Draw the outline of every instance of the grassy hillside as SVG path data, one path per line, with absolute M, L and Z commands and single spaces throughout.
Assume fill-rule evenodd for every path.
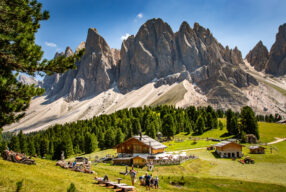
M 185 94 L 187 91 L 183 84 L 181 83 L 172 88 L 172 89 L 165 93 L 161 96 L 155 101 L 151 104 L 151 106 L 164 105 L 174 105 L 179 101 L 183 99 Z
M 23 192 L 46 191 L 57 191 L 61 192 L 66 190 L 71 182 L 74 183 L 79 191 L 113 191 L 93 184 L 92 175 L 69 171 L 55 166 L 55 162 L 37 159 L 37 166 L 28 166 L 0 160 L 0 191 L 15 191 L 16 187 L 15 183 L 23 179 Z M 160 192 L 167 191 L 174 191 L 178 190 L 187 191 L 231 191 L 257 191 L 285 191 L 286 187 L 279 185 L 253 182 L 236 180 L 224 178 L 204 177 L 205 173 L 210 170 L 213 166 L 206 161 L 197 159 L 198 160 L 189 161 L 179 166 L 164 166 L 156 167 L 152 174 L 154 176 L 159 175 L 160 183 L 160 190 L 151 190 Z M 125 166 L 114 166 L 107 164 L 98 164 L 93 168 L 99 176 L 109 175 L 111 180 L 115 180 L 119 177 L 123 178 L 122 182 L 130 184 L 130 180 L 129 176 L 123 176 L 118 173 L 124 170 Z M 142 169 L 137 169 L 138 175 L 142 175 L 146 172 L 146 168 Z M 139 186 L 137 181 L 136 185 L 137 191 L 145 191 L 144 187 Z
M 47 160 L 36 159 L 37 165 L 32 165 L 32 166 L 14 163 L 6 161 L 0 159 L 0 191 L 10 192 L 15 191 L 16 187 L 16 182 L 23 180 L 23 192 L 49 192 L 56 191 L 61 192 L 66 191 L 72 181 L 75 184 L 76 188 L 82 191 L 108 191 L 93 184 L 93 176 L 88 174 L 73 172 L 72 171 L 63 169 L 57 166 L 55 166 L 56 162 Z
M 236 161 L 217 158 L 213 155 L 213 151 L 208 151 L 205 149 L 194 149 L 208 146 L 217 142 L 206 141 L 206 137 L 221 138 L 225 138 L 226 129 L 224 126 L 223 130 L 217 129 L 206 132 L 202 135 L 198 136 L 181 134 L 175 136 L 176 141 L 181 138 L 182 142 L 169 141 L 165 143 L 168 147 L 168 151 L 174 151 L 190 149 L 186 151 L 189 154 L 193 154 L 199 157 L 199 159 L 190 160 L 180 165 L 172 166 L 156 166 L 152 173 L 155 176 L 159 176 L 160 182 L 160 189 L 152 191 L 164 192 L 180 190 L 183 191 L 280 191 L 286 191 L 286 141 L 272 145 L 272 153 L 269 151 L 271 146 L 267 146 L 266 154 L 256 155 L 250 154 L 246 144 L 243 150 L 244 154 L 249 156 L 255 160 L 255 164 L 247 165 L 243 165 Z M 36 159 L 37 166 L 30 166 L 4 161 L 0 159 L 0 191 L 15 191 L 17 181 L 24 180 L 23 191 L 66 191 L 72 181 L 79 191 L 113 191 L 108 189 L 95 185 L 93 179 L 94 175 L 85 174 L 71 171 L 56 167 L 54 161 Z M 130 177 L 118 174 L 126 169 L 124 166 L 116 166 L 101 163 L 99 164 L 93 164 L 92 168 L 98 176 L 103 177 L 106 173 L 114 182 L 118 177 L 122 178 L 124 183 L 131 184 Z M 259 123 L 261 139 L 262 142 L 268 142 L 273 141 L 275 137 L 286 137 L 286 126 L 273 123 Z M 89 159 L 94 160 L 96 156 L 102 157 L 108 154 L 113 155 L 116 153 L 115 149 L 107 149 L 109 150 L 98 151 L 86 155 Z M 144 175 L 147 170 L 146 168 L 141 169 L 137 168 L 138 176 Z M 137 180 L 136 185 L 137 191 L 145 191 L 144 187 L 139 186 Z M 200 138 L 195 144 L 194 138 Z M 225 124 L 225 119 L 220 120 Z

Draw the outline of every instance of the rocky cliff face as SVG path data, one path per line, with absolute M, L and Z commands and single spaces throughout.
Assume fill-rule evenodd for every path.
M 69 71 L 63 74 L 55 74 L 44 79 L 44 86 L 48 92 L 48 97 L 56 99 L 64 96 L 69 100 L 73 100 L 85 98 L 105 91 L 114 85 L 118 86 L 120 92 L 126 93 L 135 88 L 138 88 L 154 80 L 158 80 L 155 84 L 155 88 L 165 84 L 170 84 L 187 80 L 197 85 L 203 93 L 207 95 L 215 101 L 219 96 L 223 101 L 224 97 L 228 97 L 229 102 L 238 103 L 245 99 L 238 88 L 249 86 L 251 84 L 258 85 L 257 81 L 239 68 L 239 64 L 243 62 L 240 51 L 237 48 L 231 49 L 224 47 L 214 38 L 209 29 L 208 30 L 196 23 L 192 29 L 186 21 L 182 23 L 178 32 L 174 33 L 169 25 L 160 19 L 151 19 L 141 26 L 138 32 L 135 36 L 130 36 L 127 40 L 123 41 L 120 52 L 115 49 L 110 49 L 106 42 L 98 33 L 96 29 L 89 29 L 86 43 L 81 43 L 80 47 L 86 47 L 86 52 L 80 62 L 76 63 L 78 69 Z M 231 95 L 235 94 L 240 96 L 229 99 L 228 95 L 222 94 L 223 89 Z M 69 56 L 74 53 L 68 47 L 64 55 Z
M 205 29 L 196 22 L 192 29 L 187 22 L 182 23 L 178 32 L 174 33 L 168 24 L 160 19 L 153 19 L 146 22 L 139 30 L 136 36 L 131 36 L 122 43 L 121 53 L 121 60 L 118 71 L 119 71 L 118 86 L 121 92 L 125 93 L 133 89 L 141 86 L 155 79 L 161 80 L 156 84 L 168 84 L 174 80 L 174 77 L 165 79 L 162 78 L 168 75 L 180 73 L 185 70 L 183 77 L 197 84 L 205 94 L 210 94 L 209 96 L 213 98 L 224 97 L 229 97 L 222 94 L 222 91 L 228 89 L 230 95 L 234 92 L 239 96 L 239 89 L 236 88 L 246 87 L 251 84 L 258 85 L 257 81 L 251 76 L 240 69 L 239 64 L 243 62 L 241 53 L 237 48 L 233 49 L 225 48 L 213 37 L 209 29 Z M 228 101 L 237 103 L 244 99 L 234 97 Z M 187 78 L 188 76 L 186 73 L 190 74 L 191 80 Z
M 279 27 L 279 30 L 276 36 L 276 40 L 272 47 L 271 48 L 269 56 L 269 59 L 266 65 L 266 72 L 272 74 L 276 76 L 285 75 L 286 73 L 286 23 Z
M 48 97 L 55 99 L 65 96 L 69 100 L 74 100 L 79 99 L 97 94 L 108 89 L 114 81 L 115 79 L 116 62 L 119 60 L 118 55 L 118 50 L 111 50 L 105 40 L 98 33 L 96 29 L 92 28 L 88 29 L 88 34 L 85 44 L 83 41 L 76 50 L 76 52 L 83 48 L 86 48 L 85 54 L 77 64 L 77 70 L 70 70 L 63 74 L 55 74 L 51 76 L 47 76 L 44 80 L 44 88 L 46 89 Z M 65 56 L 69 56 L 73 54 L 72 50 L 68 47 L 65 52 Z M 60 53 L 55 56 L 61 55 L 64 53 Z
M 263 45 L 262 41 L 259 41 L 253 49 L 247 54 L 246 58 L 248 62 L 249 62 L 251 66 L 255 66 L 254 67 L 257 71 L 261 71 L 265 69 L 267 63 L 269 58 L 269 54 L 267 48 Z

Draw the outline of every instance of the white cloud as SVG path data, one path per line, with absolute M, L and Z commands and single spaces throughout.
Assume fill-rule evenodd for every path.
M 129 33 L 124 34 L 126 35 L 121 36 L 121 39 L 122 41 L 127 39 L 130 35 Z
M 143 14 L 141 13 L 139 13 L 136 17 L 139 19 L 143 18 Z
M 45 45 L 49 47 L 54 47 L 54 48 L 58 46 L 54 43 L 52 42 L 45 42 Z

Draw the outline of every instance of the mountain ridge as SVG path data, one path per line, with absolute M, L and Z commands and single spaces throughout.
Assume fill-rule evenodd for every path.
M 86 53 L 77 64 L 77 69 L 68 71 L 62 74 L 54 74 L 50 76 L 46 76 L 43 82 L 43 86 L 46 90 L 46 94 L 33 100 L 26 116 L 18 123 L 5 127 L 10 131 L 17 131 L 23 129 L 27 132 L 44 129 L 51 125 L 58 123 L 63 123 L 90 118 L 96 115 L 108 114 L 120 109 L 147 105 L 170 104 L 179 107 L 186 107 L 191 105 L 200 106 L 210 105 L 217 109 L 224 109 L 231 108 L 237 112 L 243 105 L 250 105 L 258 114 L 271 113 L 279 113 L 286 116 L 286 89 L 285 85 L 286 79 L 271 77 L 262 72 L 257 72 L 247 61 L 242 59 L 241 53 L 237 47 L 230 49 L 221 45 L 213 36 L 209 29 L 203 27 L 195 22 L 192 29 L 187 22 L 182 22 L 178 32 L 173 32 L 170 26 L 161 19 L 151 19 L 141 26 L 136 35 L 132 35 L 122 42 L 121 50 L 112 49 L 94 27 L 89 29 L 86 41 L 81 43 L 76 51 L 86 47 Z M 65 53 L 58 53 L 54 56 L 61 55 L 69 56 L 74 53 L 68 46 Z M 271 94 L 275 93 L 275 97 Z

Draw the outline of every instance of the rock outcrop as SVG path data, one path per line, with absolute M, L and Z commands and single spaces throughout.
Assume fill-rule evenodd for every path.
M 34 84 L 36 86 L 41 86 L 41 83 L 43 82 L 38 81 L 36 78 L 29 76 L 21 74 L 18 79 L 21 83 L 28 85 L 30 85 Z
M 269 57 L 269 54 L 267 48 L 263 45 L 262 41 L 259 41 L 253 49 L 247 54 L 246 58 L 248 62 L 249 62 L 251 66 L 254 66 L 255 70 L 260 71 L 264 70 L 268 61 Z
M 286 23 L 279 27 L 279 30 L 276 36 L 276 40 L 274 44 L 272 45 L 269 56 L 269 59 L 266 65 L 266 72 L 274 75 L 277 76 L 285 75 L 286 73 Z
M 116 62 L 119 60 L 117 50 L 112 51 L 104 39 L 98 33 L 96 29 L 90 28 L 88 31 L 88 35 L 86 41 L 81 43 L 76 50 L 77 52 L 85 47 L 85 54 L 77 64 L 76 62 L 77 68 L 76 70 L 70 70 L 62 74 L 56 74 L 48 76 L 44 79 L 44 87 L 46 90 L 48 97 L 55 99 L 61 97 L 65 97 L 69 100 L 81 99 L 85 97 L 92 96 L 109 89 L 112 84 L 115 80 Z M 68 47 L 65 52 L 66 57 L 70 56 L 73 54 L 72 50 Z M 63 55 L 63 53 L 57 53 L 55 57 L 59 55 Z

